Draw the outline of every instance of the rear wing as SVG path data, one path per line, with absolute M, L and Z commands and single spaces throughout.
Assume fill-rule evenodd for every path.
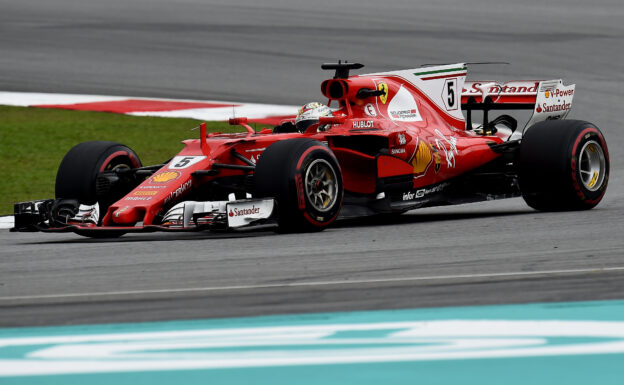
M 564 119 L 570 111 L 574 94 L 575 85 L 564 86 L 561 79 L 554 80 L 514 81 L 503 83 L 491 81 L 465 81 L 462 93 L 462 109 L 466 111 L 467 128 L 472 127 L 472 111 L 483 111 L 483 117 L 484 127 L 488 122 L 488 111 L 495 110 L 532 110 L 533 114 L 521 132 L 515 132 L 512 139 L 520 138 L 525 129 L 540 121 L 554 119 Z

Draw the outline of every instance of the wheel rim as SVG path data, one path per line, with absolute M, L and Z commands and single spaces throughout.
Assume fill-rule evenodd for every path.
M 107 165 L 106 170 L 111 170 L 126 169 L 130 169 L 131 167 L 127 164 L 123 163 L 119 163 L 111 167 L 111 164 Z
M 579 160 L 579 171 L 581 176 L 581 180 L 585 188 L 590 191 L 596 191 L 601 187 L 605 178 L 606 170 L 606 158 L 601 146 L 595 141 L 588 141 L 581 149 Z
M 337 200 L 338 188 L 338 183 L 335 171 L 330 163 L 323 159 L 318 159 L 313 161 L 307 169 L 305 177 L 305 190 L 308 200 L 315 210 L 322 212 L 326 212 L 332 208 Z

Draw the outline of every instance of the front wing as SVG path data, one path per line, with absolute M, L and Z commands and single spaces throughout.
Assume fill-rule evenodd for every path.
M 98 204 L 91 206 L 81 205 L 75 200 L 52 199 L 17 203 L 14 206 L 15 226 L 10 230 L 16 232 L 30 232 L 34 231 L 49 232 L 74 232 L 82 235 L 97 236 L 104 236 L 126 233 L 141 233 L 162 231 L 169 232 L 191 232 L 209 230 L 216 230 L 223 231 L 262 225 L 276 224 L 276 205 L 273 199 L 244 199 L 240 200 L 203 202 L 189 201 L 182 202 L 169 209 L 159 225 L 144 225 L 140 222 L 134 226 L 100 226 Z

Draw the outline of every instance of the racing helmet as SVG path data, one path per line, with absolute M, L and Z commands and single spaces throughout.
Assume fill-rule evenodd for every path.
M 299 110 L 295 120 L 295 126 L 299 132 L 304 132 L 307 128 L 313 124 L 318 123 L 320 117 L 327 116 L 331 115 L 331 111 L 329 107 L 321 103 L 316 102 L 312 102 L 306 104 L 301 108 Z

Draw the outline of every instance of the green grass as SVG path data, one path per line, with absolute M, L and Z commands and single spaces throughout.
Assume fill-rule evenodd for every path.
M 81 142 L 96 140 L 106 140 L 117 141 L 130 147 L 138 154 L 144 165 L 161 163 L 178 153 L 183 147 L 181 140 L 199 137 L 199 130 L 191 131 L 191 128 L 198 126 L 200 122 L 192 119 L 141 117 L 95 112 L 0 106 L 0 215 L 12 214 L 14 202 L 53 198 L 56 173 L 59 164 L 66 153 L 75 145 Z M 222 122 L 208 122 L 208 131 L 228 132 L 242 131 L 241 127 L 231 126 Z

